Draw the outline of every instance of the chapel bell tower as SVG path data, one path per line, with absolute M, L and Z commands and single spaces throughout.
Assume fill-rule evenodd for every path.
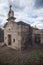
M 10 5 L 10 8 L 8 14 L 8 19 L 6 20 L 10 21 L 14 21 L 16 18 L 14 16 L 14 11 L 12 9 L 12 5 Z

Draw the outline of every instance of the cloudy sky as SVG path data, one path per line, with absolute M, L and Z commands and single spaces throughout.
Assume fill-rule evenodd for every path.
M 1 27 L 8 21 L 6 20 L 8 16 L 9 7 L 11 3 L 12 7 L 13 11 L 14 9 L 14 16 L 16 17 L 16 21 L 20 21 L 18 20 L 23 21 L 29 24 L 30 24 L 30 25 L 35 27 L 35 24 L 37 28 L 43 29 L 43 0 L 0 0 L 0 27 Z

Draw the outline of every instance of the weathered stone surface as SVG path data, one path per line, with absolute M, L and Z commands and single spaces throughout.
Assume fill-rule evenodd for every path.
M 9 14 L 10 15 L 7 20 L 9 21 L 5 24 L 4 29 L 4 44 L 5 44 L 9 47 L 13 48 L 17 50 L 21 50 L 22 48 L 26 48 L 30 46 L 28 45 L 33 45 L 35 43 L 35 35 L 39 35 L 38 34 L 40 35 L 40 37 L 41 42 L 39 43 L 43 43 L 43 30 L 40 30 L 32 27 L 28 24 L 25 23 L 21 21 L 17 22 L 15 22 L 15 21 L 14 17 L 15 19 L 13 12 L 12 14 L 12 9 Z M 8 35 L 12 36 L 11 37 L 9 40 L 8 36 L 9 37 Z M 39 38 L 38 36 L 36 38 Z M 10 46 L 9 44 L 10 41 Z

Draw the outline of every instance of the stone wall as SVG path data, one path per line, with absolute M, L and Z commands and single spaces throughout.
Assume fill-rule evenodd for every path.
M 40 34 L 41 45 L 43 42 L 43 31 L 41 30 L 32 28 L 31 26 L 27 24 L 22 22 L 17 22 L 19 23 L 10 21 L 8 22 L 7 23 L 7 24 L 5 28 L 4 29 L 4 43 L 9 47 L 13 48 L 17 50 L 20 50 L 24 48 L 28 48 L 30 44 L 31 45 L 35 44 L 34 39 L 35 39 L 35 35 L 38 34 Z M 8 45 L 8 34 L 12 35 L 11 36 L 11 45 Z
M 30 44 L 31 46 L 32 43 L 32 29 L 30 25 L 21 25 L 21 48 L 23 49 L 24 48 L 28 48 Z
M 32 38 L 33 36 L 32 41 L 33 39 L 33 45 L 35 42 L 35 35 L 40 35 L 40 42 L 42 45 L 43 41 L 43 35 L 42 30 L 38 29 L 33 29 L 33 31 Z

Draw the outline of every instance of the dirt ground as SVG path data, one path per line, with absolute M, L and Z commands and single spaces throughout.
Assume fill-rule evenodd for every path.
M 14 62 L 18 62 L 18 58 L 19 60 L 24 59 L 30 58 L 33 52 L 35 53 L 36 52 L 40 52 L 40 49 L 42 53 L 43 51 L 43 49 L 37 48 L 31 48 L 30 50 L 30 48 L 26 51 L 27 50 L 20 52 L 22 51 L 18 51 L 10 48 L 6 46 L 2 47 L 0 44 L 0 60 L 1 62 L 10 63 L 10 65 L 14 63 Z

